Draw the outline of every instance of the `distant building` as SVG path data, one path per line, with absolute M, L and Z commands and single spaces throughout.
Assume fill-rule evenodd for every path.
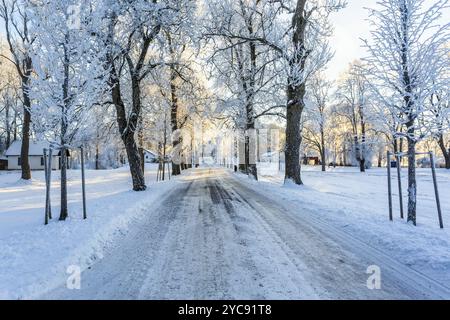
M 308 154 L 310 155 L 305 154 L 303 157 L 303 164 L 306 165 L 319 165 L 321 163 L 320 160 L 319 156 L 318 156 L 314 154 Z
M 146 163 L 155 163 L 159 161 L 159 157 L 157 153 L 149 150 L 144 149 L 144 158 Z
M 44 161 L 43 150 L 44 148 L 49 149 L 49 143 L 47 142 L 37 141 L 39 142 L 30 142 L 29 153 L 29 158 L 30 166 L 31 170 L 44 170 Z M 4 154 L 7 160 L 7 170 L 20 170 L 22 162 L 21 155 L 21 151 L 22 141 L 18 140 L 14 141 Z M 52 169 L 56 170 L 60 170 L 60 152 L 52 156 Z M 66 155 L 70 156 L 69 150 Z

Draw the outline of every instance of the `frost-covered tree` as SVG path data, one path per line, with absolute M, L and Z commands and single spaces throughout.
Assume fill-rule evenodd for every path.
M 285 1 L 274 1 L 274 9 L 276 13 L 276 19 L 283 21 L 282 26 L 272 34 L 278 39 L 274 48 L 279 52 L 285 61 L 286 79 L 286 137 L 285 156 L 286 162 L 285 181 L 297 184 L 302 184 L 300 166 L 300 146 L 302 141 L 301 132 L 301 121 L 305 103 L 306 86 L 308 79 L 327 64 L 333 56 L 328 44 L 328 39 L 331 35 L 333 30 L 328 17 L 345 6 L 345 1 L 337 0 L 307 0 Z
M 172 150 L 172 174 L 177 175 L 181 174 L 181 170 L 185 167 L 185 151 L 186 142 L 184 142 L 181 133 L 190 119 L 191 115 L 195 113 L 199 96 L 199 87 L 201 82 L 197 76 L 195 69 L 196 52 L 193 41 L 196 37 L 193 28 L 196 25 L 192 18 L 194 6 L 190 6 L 185 15 L 181 16 L 177 24 L 163 27 L 163 32 L 165 44 L 161 50 L 164 54 L 164 70 L 157 73 L 153 72 L 152 77 L 154 81 L 159 87 L 159 92 L 170 106 L 170 118 Z
M 30 1 L 22 0 L 1 0 L 0 5 L 0 18 L 3 19 L 6 38 L 8 45 L 10 55 L 1 54 L 0 56 L 14 65 L 21 82 L 21 87 L 23 99 L 23 109 L 22 130 L 21 137 L 22 141 L 21 152 L 21 178 L 27 180 L 31 180 L 31 171 L 29 163 L 29 149 L 30 137 L 31 115 L 30 111 L 31 105 L 31 101 L 29 95 L 29 84 L 32 72 L 32 60 L 29 51 L 33 38 L 29 31 L 29 19 L 28 10 L 30 5 Z
M 280 115 L 284 106 L 279 70 L 276 69 L 279 54 L 261 40 L 270 32 L 273 25 L 267 21 L 272 7 L 266 2 L 258 0 L 246 1 L 212 1 L 208 2 L 203 35 L 208 41 L 208 49 L 211 53 L 208 61 L 212 68 L 212 72 L 216 80 L 217 89 L 221 91 L 221 109 L 222 115 L 232 117 L 235 128 L 247 133 L 242 138 L 244 142 L 244 159 L 240 160 L 240 170 L 257 179 L 257 171 L 255 159 L 251 159 L 250 142 L 249 133 L 255 129 L 256 120 L 262 116 Z
M 448 82 L 443 81 L 439 77 L 443 69 L 448 68 L 449 23 L 442 25 L 438 24 L 443 12 L 449 9 L 448 0 L 440 0 L 427 7 L 424 0 L 379 0 L 376 9 L 369 9 L 371 26 L 371 40 L 364 40 L 365 46 L 369 54 L 364 60 L 366 67 L 366 74 L 379 101 L 383 102 L 384 107 L 392 110 L 392 114 L 405 130 L 392 132 L 395 137 L 402 136 L 406 138 L 408 146 L 407 150 L 408 164 L 408 221 L 416 225 L 416 198 L 417 194 L 416 173 L 416 144 L 429 133 L 430 129 L 424 120 L 429 112 L 426 100 L 441 88 L 448 90 Z
M 22 106 L 20 82 L 15 69 L 12 66 L 12 64 L 1 65 L 0 74 L 0 154 L 8 148 L 14 140 L 18 139 L 18 131 L 20 124 L 20 111 L 23 110 Z
M 303 137 L 307 144 L 312 146 L 320 154 L 322 171 L 326 171 L 326 159 L 327 145 L 329 142 L 330 131 L 331 103 L 331 90 L 333 86 L 332 82 L 328 81 L 322 73 L 317 73 L 309 80 L 307 88 L 307 94 L 308 98 L 305 105 L 305 122 L 303 126 Z
M 429 98 L 429 102 L 432 115 L 431 114 L 431 119 L 433 127 L 432 134 L 440 149 L 443 156 L 445 160 L 445 168 L 450 170 L 450 143 L 447 136 L 450 126 L 450 92 L 447 87 L 447 90 L 442 90 L 434 92 Z M 449 60 L 449 69 L 450 67 L 450 58 Z
M 345 5 L 345 1 L 337 0 L 289 0 L 261 1 L 250 1 L 250 5 L 246 6 L 247 14 L 243 17 L 253 17 L 261 22 L 261 26 L 254 30 L 259 30 L 263 32 L 250 32 L 246 27 L 231 31 L 227 30 L 227 38 L 238 44 L 252 44 L 270 49 L 282 67 L 277 69 L 280 77 L 284 78 L 284 82 L 286 98 L 286 142 L 285 151 L 286 159 L 285 182 L 292 182 L 296 184 L 302 184 L 300 169 L 301 119 L 305 104 L 304 99 L 306 91 L 306 83 L 309 77 L 322 68 L 332 58 L 332 53 L 329 48 L 327 40 L 332 33 L 332 27 L 329 20 L 329 16 L 340 9 Z M 250 76 L 256 73 L 250 71 Z
M 365 172 L 366 166 L 366 161 L 368 154 L 368 136 L 367 138 L 369 105 L 368 98 L 369 93 L 367 81 L 362 71 L 360 62 L 356 62 L 350 66 L 348 72 L 344 75 L 343 79 L 339 82 L 336 96 L 338 105 L 337 111 L 341 116 L 347 120 L 351 128 L 352 138 L 352 142 L 354 150 L 354 156 L 359 165 L 361 172 Z
M 110 70 L 109 85 L 111 89 L 111 102 L 116 107 L 117 121 L 120 134 L 126 150 L 133 182 L 133 190 L 141 191 L 146 189 L 142 164 L 135 136 L 138 130 L 143 107 L 142 102 L 142 89 L 143 81 L 153 69 L 164 64 L 159 45 L 164 44 L 162 32 L 163 28 L 177 25 L 182 27 L 185 17 L 191 13 L 194 2 L 190 0 L 177 1 L 173 0 L 154 0 L 150 1 L 142 0 L 131 1 L 125 0 L 102 0 L 108 22 L 106 29 L 106 45 L 111 49 L 107 55 L 107 60 Z
M 141 82 L 153 66 L 148 60 L 150 46 L 156 38 L 161 29 L 161 8 L 156 2 L 140 1 L 110 1 L 106 0 L 102 2 L 106 9 L 105 14 L 108 19 L 106 34 L 106 45 L 109 49 L 107 59 L 110 69 L 109 85 L 111 89 L 111 102 L 115 106 L 119 131 L 126 150 L 133 183 L 133 190 L 141 191 L 146 189 L 143 169 L 141 163 L 141 158 L 135 138 L 142 109 L 141 96 Z
M 33 61 L 34 76 L 32 78 L 29 93 L 33 103 L 32 112 L 35 120 L 34 127 L 38 134 L 46 139 L 60 152 L 61 164 L 61 205 L 60 220 L 64 220 L 68 217 L 67 198 L 67 173 L 68 163 L 67 152 L 70 148 L 78 147 L 77 138 L 86 123 L 89 116 L 88 110 L 99 101 L 105 87 L 105 83 L 104 48 L 100 46 L 93 31 L 101 16 L 96 15 L 102 12 L 97 11 L 90 0 L 83 0 L 75 8 L 70 0 L 49 0 L 42 3 L 35 0 L 29 13 L 34 40 L 30 51 Z

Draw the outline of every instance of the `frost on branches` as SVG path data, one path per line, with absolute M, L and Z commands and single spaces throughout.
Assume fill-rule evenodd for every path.
M 430 135 L 433 130 L 430 98 L 443 89 L 448 90 L 449 46 L 449 28 L 450 24 L 440 25 L 439 21 L 444 10 L 449 10 L 449 0 L 441 0 L 426 8 L 424 0 L 380 0 L 376 9 L 369 9 L 372 28 L 371 35 L 373 40 L 364 42 L 369 54 L 364 60 L 366 67 L 366 73 L 375 94 L 380 103 L 394 116 L 400 130 L 393 131 L 394 138 L 405 137 L 408 144 L 407 152 L 408 164 L 408 221 L 416 225 L 416 197 L 417 193 L 416 176 L 416 145 L 418 141 Z
M 268 41 L 273 49 L 278 52 L 283 59 L 285 67 L 283 69 L 285 73 L 287 101 L 286 106 L 286 137 L 285 156 L 286 162 L 285 181 L 297 184 L 302 184 L 300 168 L 301 121 L 305 103 L 306 86 L 308 79 L 327 64 L 333 56 L 328 44 L 328 39 L 332 34 L 333 29 L 328 17 L 345 6 L 345 1 L 335 0 L 320 0 L 314 1 L 298 0 L 296 1 L 275 1 L 271 13 L 274 20 L 274 30 L 269 34 Z
M 68 217 L 67 202 L 67 150 L 79 146 L 77 139 L 83 131 L 92 106 L 99 101 L 104 90 L 105 68 L 102 58 L 104 54 L 104 48 L 98 46 L 93 30 L 96 28 L 95 23 L 101 19 L 95 15 L 96 11 L 87 5 L 89 0 L 77 7 L 72 7 L 72 1 L 51 0 L 41 4 L 35 1 L 29 12 L 31 21 L 31 28 L 34 39 L 31 50 L 33 62 L 34 76 L 31 81 L 30 94 L 33 104 L 31 109 L 34 120 L 34 128 L 37 134 L 51 143 L 61 154 L 61 207 L 60 220 L 64 220 Z

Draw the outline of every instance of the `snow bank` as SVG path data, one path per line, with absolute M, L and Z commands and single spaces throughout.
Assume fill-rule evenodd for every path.
M 58 176 L 55 172 L 53 193 L 52 197 L 54 218 L 48 226 L 43 226 L 44 192 L 43 172 L 34 172 L 34 182 L 30 185 L 18 184 L 18 173 L 0 174 L 0 200 L 2 204 L 0 212 L 0 299 L 27 299 L 35 297 L 65 282 L 68 276 L 65 272 L 69 266 L 76 265 L 83 269 L 102 257 L 105 249 L 117 236 L 126 232 L 130 224 L 150 213 L 152 203 L 166 193 L 173 186 L 174 180 L 157 184 L 153 165 L 146 176 L 149 187 L 148 191 L 136 193 L 130 190 L 131 182 L 126 168 L 111 170 L 87 172 L 88 220 L 82 220 L 79 171 L 69 171 L 69 219 L 64 222 L 57 221 L 58 210 L 57 183 Z
M 445 196 L 450 193 L 450 171 L 438 168 L 437 175 L 445 229 L 439 228 L 434 192 L 430 169 L 417 169 L 418 188 L 417 227 L 407 224 L 405 220 L 400 220 L 397 181 L 393 179 L 394 222 L 390 222 L 388 218 L 387 184 L 386 169 L 374 168 L 365 173 L 360 173 L 357 168 L 329 168 L 327 172 L 321 172 L 319 167 L 306 166 L 302 170 L 303 186 L 283 185 L 283 173 L 278 172 L 278 165 L 263 164 L 258 168 L 260 176 L 258 183 L 241 174 L 233 175 L 259 191 L 277 201 L 293 204 L 292 208 L 298 215 L 311 215 L 344 231 L 381 250 L 401 262 L 437 280 L 443 284 L 449 286 L 450 278 L 450 197 Z M 404 197 L 405 217 L 407 208 L 406 189 L 402 192 Z M 403 187 L 407 186 L 406 173 L 404 171 Z

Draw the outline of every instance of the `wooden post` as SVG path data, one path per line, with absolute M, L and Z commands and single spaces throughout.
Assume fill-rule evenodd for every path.
M 161 163 L 161 161 L 159 161 L 158 164 L 157 172 L 156 181 L 159 182 L 159 178 Z
M 430 158 L 434 187 L 436 202 L 438 212 L 439 224 L 441 229 L 443 229 L 443 222 L 441 209 L 439 195 L 437 181 L 436 177 L 435 166 L 434 153 L 432 152 L 430 152 Z
M 393 221 L 392 206 L 392 195 L 391 176 L 391 153 L 389 150 L 387 153 L 387 169 L 388 187 L 388 191 L 389 209 L 389 217 L 390 221 Z
M 161 159 L 158 164 L 157 175 L 157 182 L 163 180 L 164 180 L 164 172 L 162 172 L 166 169 L 164 169 L 164 165 L 161 161 Z
M 85 174 L 84 155 L 84 148 L 82 147 L 80 148 L 81 152 L 81 164 L 82 182 L 82 191 L 83 209 L 83 219 L 87 219 L 86 200 L 85 181 Z
M 278 154 L 278 171 L 281 172 L 281 151 L 279 151 Z
M 168 177 L 170 181 L 171 179 L 171 167 L 173 167 L 173 165 L 172 161 L 168 161 L 167 163 L 168 171 Z
M 402 192 L 401 172 L 401 158 L 398 154 L 396 157 L 397 165 L 398 184 L 399 194 L 400 212 L 400 216 L 402 220 L 404 217 L 403 201 Z
M 48 157 L 48 179 L 49 189 L 48 198 L 49 196 L 48 205 L 48 213 L 49 219 L 52 219 L 51 200 L 51 181 L 52 165 L 53 149 L 50 148 L 49 150 Z
M 46 188 L 46 194 L 45 213 L 45 225 L 49 224 L 48 223 L 49 217 L 49 211 L 48 213 L 49 205 L 49 189 L 48 172 L 47 153 L 47 149 L 44 148 L 43 150 L 44 164 L 44 169 Z

